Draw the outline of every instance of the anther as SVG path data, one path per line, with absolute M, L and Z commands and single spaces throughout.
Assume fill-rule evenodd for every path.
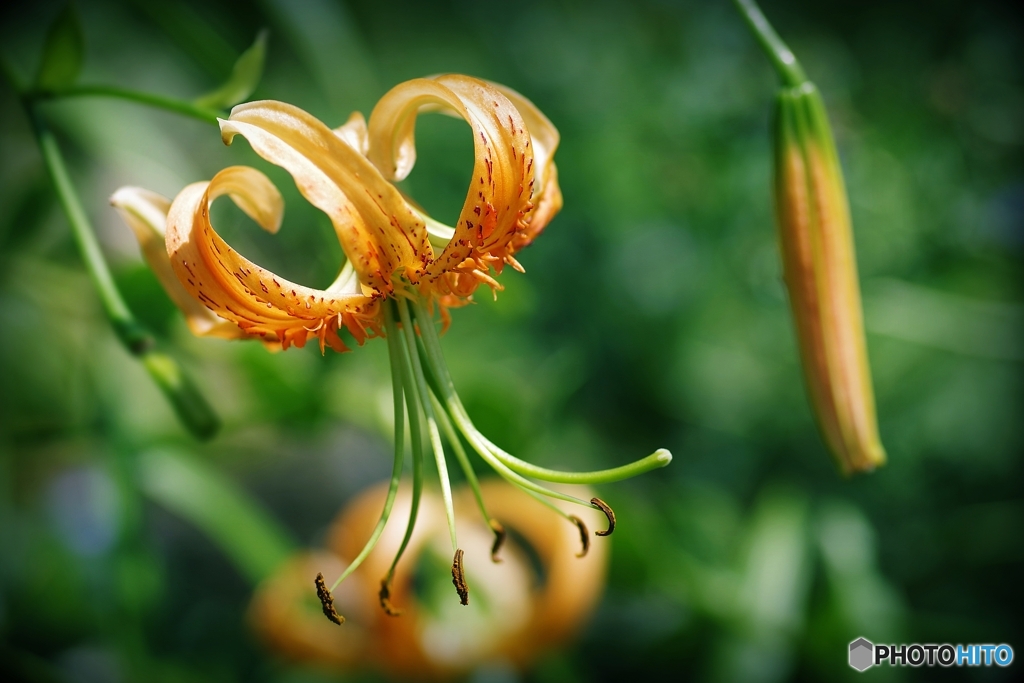
M 615 528 L 616 522 L 615 514 L 611 507 L 599 498 L 594 497 L 590 501 L 592 505 L 601 510 L 607 518 L 608 522 L 608 528 L 604 531 L 596 531 L 596 535 L 604 537 L 612 534 Z
M 455 553 L 452 568 L 453 583 L 459 596 L 461 605 L 468 605 L 469 589 L 468 585 L 466 584 L 463 566 L 463 556 L 464 554 L 462 549 L 457 549 Z
M 586 556 L 589 549 L 589 533 L 586 526 L 582 520 L 575 516 L 570 516 L 569 519 L 578 527 L 580 534 L 582 546 L 581 552 L 577 554 L 578 559 Z
M 389 616 L 396 617 L 402 615 L 402 610 L 395 608 L 392 604 L 390 598 L 390 589 L 391 575 L 390 575 L 381 580 L 381 587 L 379 593 L 379 598 L 380 604 L 384 612 Z
M 506 531 L 502 524 L 495 519 L 491 519 L 488 524 L 496 536 L 491 550 L 491 559 L 493 563 L 501 563 L 502 561 L 498 554 L 506 539 Z
M 346 620 L 336 610 L 334 606 L 334 599 L 330 592 L 327 588 L 322 573 L 318 573 L 315 580 L 315 584 L 318 597 L 322 605 L 324 615 L 331 621 L 336 624 L 341 625 Z

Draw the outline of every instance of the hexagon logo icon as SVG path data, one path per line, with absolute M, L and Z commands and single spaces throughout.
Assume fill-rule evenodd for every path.
M 873 665 L 873 644 L 865 638 L 861 637 L 850 643 L 849 648 L 849 665 L 861 673 Z

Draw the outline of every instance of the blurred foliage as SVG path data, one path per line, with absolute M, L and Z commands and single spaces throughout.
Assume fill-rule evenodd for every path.
M 857 675 L 846 666 L 846 644 L 859 635 L 878 642 L 1022 642 L 1024 546 L 1022 375 L 1024 208 L 1024 62 L 1021 17 L 1009 2 L 765 2 L 764 9 L 824 93 L 847 174 L 882 437 L 891 463 L 872 475 L 846 480 L 837 475 L 814 427 L 804 393 L 780 272 L 770 205 L 768 119 L 775 78 L 728 2 L 421 2 L 95 0 L 77 4 L 86 38 L 80 83 L 114 84 L 191 100 L 222 85 L 260 28 L 269 27 L 264 78 L 252 97 L 286 99 L 336 126 L 402 80 L 449 70 L 506 83 L 532 99 L 562 131 L 559 167 L 566 209 L 521 260 L 528 272 L 504 276 L 505 292 L 457 312 L 444 342 L 456 383 L 477 425 L 497 443 L 540 465 L 610 467 L 664 445 L 677 455 L 672 467 L 600 491 L 620 516 L 607 596 L 581 640 L 523 675 L 537 681 L 646 679 L 669 671 L 703 681 L 840 680 Z M 323 357 L 313 348 L 271 355 L 257 345 L 194 340 L 140 261 L 130 233 L 105 202 L 117 186 L 136 184 L 170 195 L 234 162 L 267 170 L 287 198 L 284 230 L 270 237 L 218 204 L 221 233 L 245 254 L 288 278 L 323 287 L 332 280 L 342 258 L 327 219 L 302 201 L 288 175 L 259 161 L 245 145 L 223 146 L 213 126 L 125 102 L 85 98 L 44 105 L 131 308 L 185 358 L 226 423 L 220 437 L 205 445 L 191 441 L 141 367 L 120 347 L 101 314 L 16 99 L 7 85 L 0 87 L 0 595 L 0 670 L 8 681 L 334 681 L 333 677 L 278 658 L 256 643 L 242 620 L 255 578 L 292 545 L 318 545 L 334 513 L 357 491 L 387 476 L 391 398 L 383 343 Z M 435 216 L 451 219 L 462 203 L 472 151 L 461 122 L 426 116 L 418 129 L 419 163 L 404 187 Z M 23 77 L 70 78 L 40 56 L 59 3 L 5 5 L 0 26 L 1 53 Z M 176 452 L 190 477 L 212 472 L 207 508 L 193 515 L 160 497 L 159 462 Z M 1008 678 L 1005 670 L 881 669 L 878 679 Z M 513 676 L 501 667 L 475 672 L 474 681 Z

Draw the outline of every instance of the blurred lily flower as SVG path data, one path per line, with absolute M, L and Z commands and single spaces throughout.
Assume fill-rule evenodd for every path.
M 448 591 L 432 568 L 445 562 L 448 541 L 443 500 L 434 492 L 424 492 L 420 502 L 420 521 L 409 544 L 405 566 L 394 575 L 393 595 L 405 605 L 403 619 L 390 619 L 360 585 L 373 585 L 403 540 L 402 529 L 389 528 L 346 589 L 334 596 L 349 618 L 344 633 L 333 629 L 320 617 L 320 605 L 308 595 L 308 572 L 314 568 L 342 567 L 358 554 L 364 536 L 373 529 L 380 504 L 387 497 L 387 486 L 374 487 L 357 497 L 338 515 L 328 535 L 328 552 L 309 553 L 297 556 L 257 589 L 248 611 L 252 626 L 266 643 L 293 660 L 340 669 L 375 667 L 398 679 L 445 680 L 483 666 L 510 666 L 520 670 L 575 635 L 592 611 L 603 592 L 608 556 L 606 546 L 598 546 L 581 561 L 571 557 L 580 540 L 572 527 L 551 525 L 547 509 L 530 501 L 523 501 L 514 487 L 494 480 L 480 484 L 492 508 L 515 534 L 503 551 L 504 561 L 498 565 L 485 561 L 491 550 L 490 529 L 474 517 L 474 492 L 467 487 L 455 492 L 456 515 L 465 539 L 466 558 L 480 560 L 473 574 L 474 587 L 484 597 L 463 611 L 445 599 Z M 406 512 L 412 504 L 411 487 L 401 487 L 394 506 Z M 586 522 L 599 523 L 602 514 L 591 510 Z
M 562 205 L 553 156 L 559 140 L 557 130 L 530 101 L 508 88 L 465 76 L 446 75 L 403 82 L 382 97 L 367 122 L 358 112 L 335 131 L 295 106 L 269 100 L 238 105 L 220 125 L 225 144 L 241 134 L 261 157 L 289 171 L 303 196 L 330 217 L 347 260 L 334 283 L 322 291 L 293 283 L 242 257 L 219 236 L 209 220 L 212 201 L 226 194 L 261 227 L 275 233 L 282 223 L 283 201 L 270 180 L 255 168 L 226 167 L 209 181 L 186 186 L 172 202 L 136 187 L 119 190 L 111 200 L 138 235 L 145 256 L 197 335 L 256 339 L 283 350 L 316 339 L 321 349 L 348 350 L 338 333 L 345 329 L 359 344 L 374 336 L 388 339 L 394 392 L 395 458 L 391 482 L 380 517 L 365 546 L 330 587 L 320 574 L 315 583 L 325 616 L 339 624 L 344 620 L 334 606 L 333 590 L 365 560 L 381 536 L 397 495 L 404 457 L 405 416 L 407 412 L 413 457 L 413 485 L 407 530 L 380 585 L 380 604 L 388 614 L 398 614 L 395 569 L 412 536 L 420 506 L 423 458 L 434 455 L 453 556 L 452 580 L 463 606 L 470 602 L 464 549 L 459 545 L 442 435 L 454 453 L 475 495 L 478 509 L 494 537 L 491 558 L 497 563 L 506 531 L 489 511 L 464 448 L 464 442 L 503 478 L 543 502 L 572 525 L 585 555 L 591 541 L 586 522 L 550 502 L 549 498 L 575 503 L 605 514 L 608 536 L 616 525 L 613 510 L 596 496 L 588 501 L 539 484 L 536 480 L 572 484 L 604 484 L 668 465 L 672 456 L 663 449 L 628 465 L 594 472 L 565 472 L 534 466 L 505 452 L 476 430 L 456 393 L 440 347 L 434 312 L 447 327 L 449 308 L 466 304 L 482 283 L 495 293 L 502 288 L 495 278 L 508 266 L 523 271 L 514 255 L 538 236 Z M 420 111 L 436 111 L 465 119 L 472 130 L 475 155 L 473 174 L 458 222 L 452 228 L 430 218 L 392 184 L 408 176 L 415 162 L 414 124 Z M 153 245 L 163 231 L 167 260 Z
M 752 0 L 734 0 L 772 62 L 784 84 L 777 95 L 774 127 L 775 203 L 784 274 L 797 333 L 804 373 L 816 417 L 827 444 L 844 474 L 871 470 L 885 463 L 885 452 L 879 438 L 874 398 L 867 353 L 849 206 L 835 144 L 821 95 Z

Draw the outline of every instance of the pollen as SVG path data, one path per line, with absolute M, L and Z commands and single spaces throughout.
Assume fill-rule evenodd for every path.
M 321 603 L 324 615 L 332 622 L 339 625 L 343 624 L 345 620 L 336 610 L 334 606 L 334 599 L 327 587 L 322 573 L 318 573 L 315 579 L 315 584 L 318 597 Z
M 454 557 L 452 568 L 452 582 L 456 589 L 462 605 L 468 605 L 469 601 L 469 588 L 466 582 L 463 565 L 463 558 L 464 552 L 461 548 L 456 550 Z

